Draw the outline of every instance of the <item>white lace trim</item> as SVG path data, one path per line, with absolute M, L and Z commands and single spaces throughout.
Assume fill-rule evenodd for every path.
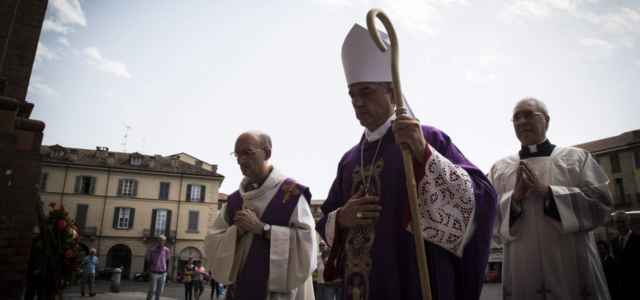
M 467 172 L 462 168 L 455 165 L 431 147 L 432 154 L 425 166 L 425 175 L 418 186 L 418 211 L 421 221 L 423 238 L 442 247 L 460 257 L 463 253 L 464 246 L 469 239 L 473 231 L 473 218 L 475 206 L 472 180 Z

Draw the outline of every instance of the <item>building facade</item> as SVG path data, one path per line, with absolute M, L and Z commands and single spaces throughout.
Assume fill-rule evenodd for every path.
M 619 135 L 582 144 L 575 146 L 590 151 L 602 168 L 607 174 L 610 180 L 610 188 L 613 198 L 613 205 L 616 210 L 635 211 L 640 209 L 640 129 L 623 133 Z
M 80 230 L 82 248 L 96 248 L 100 262 L 99 269 L 121 267 L 125 278 L 145 270 L 144 256 L 147 250 L 155 244 L 155 236 L 165 235 L 172 254 L 169 273 L 172 278 L 188 258 L 203 259 L 203 248 L 208 226 L 214 220 L 218 210 L 218 191 L 224 177 L 216 172 L 217 166 L 208 164 L 207 170 L 196 160 L 186 161 L 179 156 L 167 156 L 112 152 L 104 147 L 98 147 L 94 150 L 68 148 L 56 145 L 41 147 L 42 175 L 40 185 L 40 193 L 44 206 L 63 205 Z

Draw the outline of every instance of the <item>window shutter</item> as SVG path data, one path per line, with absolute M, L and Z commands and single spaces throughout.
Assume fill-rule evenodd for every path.
M 205 185 L 201 185 L 201 188 L 200 201 L 203 202 L 205 201 L 205 197 L 206 189 Z
M 90 189 L 89 193 L 93 195 L 94 194 L 95 194 L 96 177 L 89 177 L 91 178 L 90 183 Z
M 47 181 L 48 177 L 48 173 L 44 172 L 42 175 L 40 185 L 40 191 L 45 192 L 46 190 Z
M 133 180 L 132 189 L 132 196 L 135 197 L 137 196 L 137 190 L 138 182 L 137 180 Z
M 82 181 L 82 176 L 76 176 L 75 182 L 74 193 L 80 193 L 81 189 Z
M 75 222 L 79 229 L 80 228 L 85 228 L 86 224 L 86 219 L 87 215 L 88 205 L 84 204 L 79 204 L 77 205 Z
M 122 195 L 123 191 L 124 180 L 123 179 L 119 179 L 119 181 L 117 195 Z
M 194 230 L 198 231 L 199 219 L 199 212 L 197 211 L 196 210 L 195 215 L 194 220 L 195 218 L 194 225 Z
M 114 210 L 113 224 L 113 228 L 116 229 L 117 229 L 119 213 L 120 211 L 120 207 L 116 207 Z
M 191 184 L 187 184 L 186 199 L 184 200 L 189 201 L 191 200 L 191 192 L 192 186 Z
M 151 224 L 150 228 L 151 232 L 151 236 L 155 236 L 155 227 L 156 221 L 157 209 L 153 209 L 152 212 Z
M 135 212 L 135 208 L 130 208 L 129 222 L 128 227 L 129 229 L 133 228 L 134 222 Z
M 159 199 L 164 200 L 170 199 L 169 198 L 169 193 L 170 183 L 168 182 L 161 182 L 160 185 Z
M 170 234 L 171 224 L 171 210 L 167 210 L 167 218 L 166 223 L 165 236 L 168 238 Z
M 192 231 L 196 231 L 198 230 L 199 212 L 197 211 L 190 211 L 189 214 L 189 222 L 188 229 Z

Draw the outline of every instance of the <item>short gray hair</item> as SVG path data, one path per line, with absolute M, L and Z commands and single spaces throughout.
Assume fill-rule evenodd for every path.
M 267 134 L 263 132 L 257 130 L 254 130 L 247 132 L 255 136 L 260 144 L 263 148 L 271 151 L 272 149 L 272 142 L 271 137 Z
M 519 101 L 518 102 L 515 107 L 516 107 L 522 103 L 525 102 L 532 102 L 536 105 L 537 109 L 541 112 L 548 118 L 550 118 L 547 107 L 545 103 L 535 98 L 531 97 L 528 97 L 524 98 Z

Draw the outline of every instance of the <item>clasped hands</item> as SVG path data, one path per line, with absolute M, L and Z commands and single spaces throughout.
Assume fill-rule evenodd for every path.
M 258 235 L 262 234 L 264 229 L 264 223 L 259 219 L 254 211 L 250 209 L 245 208 L 236 212 L 234 220 L 235 225 L 237 225 L 239 231 L 239 235 L 243 235 L 248 232 Z
M 515 187 L 512 195 L 512 199 L 520 204 L 526 197 L 531 195 L 537 197 L 541 198 L 545 198 L 548 194 L 549 190 L 549 186 L 542 183 L 535 174 L 524 161 L 520 161 L 518 167 Z

